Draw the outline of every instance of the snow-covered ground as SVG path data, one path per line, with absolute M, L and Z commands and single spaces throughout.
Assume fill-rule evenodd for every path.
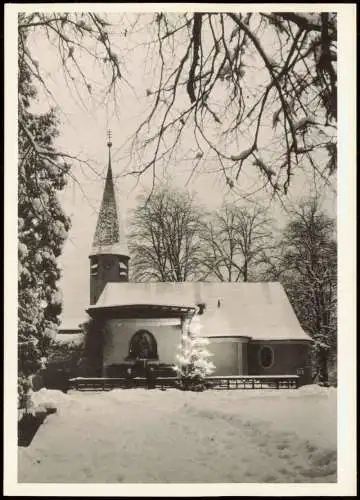
M 297 390 L 209 391 L 203 393 L 134 389 L 103 392 L 71 392 L 66 395 L 57 391 L 41 390 L 33 396 L 36 404 L 52 401 L 58 406 L 58 412 L 48 416 L 28 448 L 19 448 L 18 461 L 19 482 L 54 483 L 251 483 L 336 482 L 337 455 L 336 448 L 336 388 L 325 389 L 314 386 L 306 386 Z

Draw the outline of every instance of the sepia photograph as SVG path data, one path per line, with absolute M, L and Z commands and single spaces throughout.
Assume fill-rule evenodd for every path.
M 349 410 L 339 402 L 351 399 L 355 378 L 340 386 L 339 341 L 355 346 L 355 329 L 350 310 L 348 328 L 340 327 L 339 291 L 353 301 L 351 282 L 340 281 L 339 242 L 345 230 L 354 230 L 354 183 L 344 182 L 339 205 L 340 176 L 353 179 L 352 132 L 339 134 L 340 101 L 350 98 L 337 81 L 348 76 L 341 72 L 340 19 L 339 5 L 303 4 L 298 9 L 288 4 L 232 5 L 190 4 L 103 4 L 13 5 L 11 37 L 16 43 L 11 61 L 17 80 L 8 83 L 17 99 L 14 105 L 16 165 L 11 168 L 14 190 L 7 190 L 16 205 L 12 220 L 16 232 L 11 279 L 16 289 L 14 327 L 6 327 L 14 346 L 14 413 L 11 425 L 16 425 L 16 482 L 21 486 L 56 486 L 106 485 L 191 485 L 218 484 L 263 486 L 262 495 L 269 495 L 271 485 L 308 486 L 311 494 L 339 485 L 339 414 Z M 349 455 L 348 492 L 356 491 L 350 423 L 342 422 L 348 432 L 342 441 Z M 354 48 L 348 52 L 351 67 L 356 67 Z M 346 5 L 347 18 L 355 15 L 355 6 Z M 339 152 L 350 151 L 345 165 Z M 349 266 L 355 249 L 347 247 Z

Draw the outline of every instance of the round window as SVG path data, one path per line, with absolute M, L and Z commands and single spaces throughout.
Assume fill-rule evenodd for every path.
M 260 363 L 263 368 L 268 368 L 272 366 L 274 362 L 274 353 L 272 348 L 268 346 L 263 346 L 260 351 Z

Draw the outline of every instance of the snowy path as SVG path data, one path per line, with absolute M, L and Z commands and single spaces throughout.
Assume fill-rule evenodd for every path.
M 79 483 L 86 482 L 106 483 L 187 482 L 336 482 L 336 389 L 310 391 L 311 387 L 295 391 L 210 391 L 198 394 L 175 391 L 117 390 L 104 393 L 71 393 L 61 398 L 58 413 L 48 417 L 29 447 L 19 449 L 19 482 Z

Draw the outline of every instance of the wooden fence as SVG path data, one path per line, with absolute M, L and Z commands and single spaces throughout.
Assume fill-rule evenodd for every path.
M 242 376 L 210 376 L 206 378 L 207 386 L 211 389 L 223 390 L 242 389 L 291 389 L 298 388 L 299 384 L 299 375 L 244 375 Z M 159 388 L 163 389 L 167 388 L 176 387 L 180 379 L 177 377 L 157 377 L 149 379 L 145 377 L 122 378 L 102 377 L 97 378 L 93 377 L 77 377 L 69 380 L 69 388 L 80 390 L 110 390 L 114 388 L 135 388 L 139 387 L 146 388 Z

